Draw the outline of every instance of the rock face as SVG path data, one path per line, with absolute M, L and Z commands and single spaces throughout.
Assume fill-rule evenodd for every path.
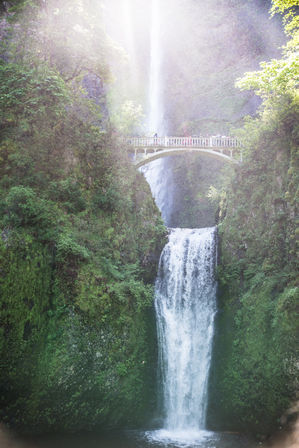
M 88 73 L 83 77 L 82 81 L 74 81 L 73 86 L 79 91 L 83 98 L 87 99 L 88 103 L 81 102 L 80 106 L 76 106 L 75 112 L 80 118 L 98 127 L 105 132 L 107 128 L 109 120 L 109 113 L 107 105 L 107 91 L 101 78 L 101 77 L 93 73 Z M 95 105 L 95 107 L 90 107 L 91 103 Z M 95 115 L 95 110 L 97 110 L 97 114 Z
M 125 425 L 138 426 L 149 420 L 155 406 L 155 381 L 156 361 L 155 326 L 153 316 L 153 286 L 160 253 L 164 244 L 166 231 L 147 184 L 110 133 L 96 125 L 101 122 L 95 102 L 104 100 L 104 90 L 98 77 L 87 78 L 88 97 L 82 98 L 82 90 L 68 87 L 58 73 L 44 67 L 42 74 L 17 64 L 2 64 L 0 72 L 2 92 L 12 97 L 10 112 L 3 108 L 3 127 L 10 137 L 9 153 L 15 162 L 10 163 L 1 145 L 0 174 L 0 346 L 1 358 L 0 381 L 0 420 L 19 432 L 65 432 L 96 429 Z M 21 107 L 29 98 L 35 103 L 34 116 L 30 116 Z M 46 82 L 56 94 L 45 99 L 40 93 L 48 90 L 39 87 Z M 22 87 L 13 91 L 19 96 L 14 96 L 10 87 L 11 80 Z M 29 121 L 31 132 L 25 132 L 22 117 Z M 27 162 L 19 170 L 21 159 Z M 13 123 L 10 116 L 18 117 Z
M 296 124 L 298 120 L 298 105 L 287 98 L 286 103 L 280 104 L 277 114 L 272 110 L 271 127 L 267 120 L 269 110 L 260 125 L 253 124 L 251 129 L 250 152 L 246 161 L 236 169 L 236 173 L 228 190 L 226 216 L 219 226 L 220 240 L 218 333 L 216 335 L 210 392 L 210 424 L 216 428 L 220 423 L 223 428 L 235 430 L 249 430 L 257 434 L 270 434 L 278 425 L 279 420 L 296 396 L 298 388 L 298 359 L 296 335 L 298 328 L 295 315 L 298 302 L 298 285 L 297 262 L 295 246 L 296 233 L 294 215 L 296 209 L 298 161 Z
M 92 100 L 93 102 L 101 107 L 102 116 L 104 121 L 108 121 L 109 115 L 107 105 L 107 101 L 106 96 L 107 92 L 101 77 L 93 73 L 89 73 L 83 77 L 82 84 L 83 89 L 86 91 L 86 97 Z
M 217 220 L 217 204 L 210 201 L 208 197 L 210 187 L 220 188 L 221 184 L 221 175 L 222 171 L 225 167 L 225 163 L 214 159 L 208 156 L 202 156 L 187 153 L 184 157 L 178 156 L 168 158 L 167 167 L 171 181 L 169 184 L 171 199 L 171 208 L 167 225 L 173 227 L 201 228 L 214 226 Z
M 163 245 L 165 232 L 147 186 L 140 176 L 139 183 L 139 198 L 131 196 L 136 211 L 124 216 L 124 203 L 120 215 L 111 220 L 110 211 L 89 217 L 89 222 L 79 219 L 85 230 L 84 243 L 77 245 L 69 234 L 64 241 L 51 242 L 56 247 L 55 254 L 48 244 L 39 240 L 33 227 L 14 229 L 13 233 L 0 239 L 1 286 L 0 293 L 2 307 L 0 311 L 1 328 L 0 341 L 2 365 L 1 370 L 1 420 L 20 432 L 76 431 L 124 425 L 138 426 L 148 420 L 155 407 L 155 382 L 156 360 L 155 327 L 153 313 L 153 282 L 155 277 L 159 255 Z M 72 230 L 78 229 L 76 213 L 65 213 L 65 219 L 73 219 Z M 63 256 L 58 247 L 61 244 L 69 247 Z M 71 254 L 71 246 L 78 252 Z
M 90 73 L 90 74 L 84 76 L 82 83 L 83 88 L 87 91 L 87 97 L 91 99 L 97 104 L 105 104 L 106 107 L 106 91 L 105 91 L 103 83 L 100 77 L 95 74 Z

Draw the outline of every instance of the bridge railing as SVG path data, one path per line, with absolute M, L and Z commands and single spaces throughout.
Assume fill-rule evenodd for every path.
M 164 137 L 136 137 L 126 138 L 125 141 L 127 144 L 132 146 L 136 148 L 139 147 L 172 147 L 183 147 L 206 148 L 232 148 L 241 147 L 240 142 L 236 138 L 232 137 L 221 136 L 203 137 L 186 137 L 166 136 Z

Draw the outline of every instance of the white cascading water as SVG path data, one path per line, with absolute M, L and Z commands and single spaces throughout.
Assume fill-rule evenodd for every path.
M 161 70 L 163 57 L 162 44 L 162 5 L 161 0 L 152 0 L 151 7 L 150 53 L 149 92 L 148 102 L 149 106 L 147 125 L 148 134 L 152 136 L 157 133 L 159 136 L 163 136 L 168 132 L 165 126 L 164 117 L 163 88 L 163 82 Z M 171 219 L 173 199 L 173 182 L 171 173 L 167 166 L 167 159 L 159 159 L 149 164 L 144 166 L 140 170 L 144 175 L 150 186 L 157 205 L 161 212 L 163 220 L 167 225 Z
M 201 440 L 206 437 L 205 426 L 207 402 L 207 389 L 210 364 L 216 307 L 216 283 L 214 274 L 216 257 L 216 246 L 215 227 L 204 229 L 171 229 L 168 243 L 165 247 L 161 255 L 156 283 L 155 299 L 159 352 L 159 367 L 164 424 L 163 429 L 147 433 L 150 439 L 160 441 L 168 440 L 172 441 Z M 167 132 L 163 126 L 163 103 L 161 73 L 161 61 L 162 57 L 161 42 L 161 0 L 152 0 L 151 41 L 151 52 L 148 132 L 161 134 Z M 167 159 L 159 159 L 145 166 L 142 170 L 150 186 L 165 223 L 167 225 L 171 216 L 173 183 L 171 174 L 167 168 Z
M 216 286 L 215 275 L 216 247 L 215 228 L 191 229 L 179 229 L 171 229 L 168 243 L 165 247 L 161 255 L 156 286 L 155 303 L 158 334 L 160 379 L 162 388 L 164 423 L 164 430 L 156 432 L 156 436 L 177 439 L 198 438 L 205 428 L 207 400 L 207 387 L 212 348 L 212 344 L 214 329 L 214 318 L 216 311 Z
M 171 171 L 167 167 L 167 158 L 163 158 L 154 161 L 140 168 L 140 170 L 144 175 L 146 179 L 149 184 L 154 198 L 157 206 L 161 212 L 162 218 L 165 224 L 167 225 L 171 222 L 173 206 L 174 194 L 173 194 L 175 186 L 173 180 Z

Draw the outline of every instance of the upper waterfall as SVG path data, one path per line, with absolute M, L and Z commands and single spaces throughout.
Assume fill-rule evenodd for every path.
M 149 133 L 163 133 L 163 112 L 161 80 L 161 65 L 162 57 L 161 34 L 161 13 L 159 4 L 159 0 L 152 0 L 151 19 L 150 48 L 150 68 L 149 91 L 149 105 L 148 128 Z
M 161 2 L 158 0 L 152 0 L 151 5 L 150 53 L 150 64 L 148 102 L 149 106 L 147 125 L 148 133 L 152 136 L 155 134 L 161 135 L 166 132 L 164 118 L 163 89 L 163 83 L 161 70 L 163 47 L 161 36 L 161 28 L 162 24 L 161 13 Z M 166 160 L 160 159 L 149 164 L 141 169 L 146 179 L 149 184 L 157 205 L 161 212 L 164 221 L 166 225 L 170 222 L 173 199 L 173 183 L 172 174 L 168 168 Z

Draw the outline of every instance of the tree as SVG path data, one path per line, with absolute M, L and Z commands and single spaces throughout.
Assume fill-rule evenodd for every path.
M 133 101 L 127 100 L 122 105 L 120 110 L 112 116 L 112 121 L 121 134 L 126 135 L 135 135 L 142 132 L 142 123 L 144 119 L 144 115 L 143 114 L 141 105 L 134 103 Z
M 259 71 L 246 73 L 245 76 L 237 81 L 237 86 L 242 90 L 254 90 L 256 94 L 260 96 L 265 100 L 262 109 L 271 107 L 271 101 L 276 100 L 281 100 L 283 96 L 288 96 L 294 98 L 297 94 L 298 90 L 299 68 L 299 57 L 298 59 L 299 46 L 298 15 L 295 14 L 299 4 L 297 0 L 273 0 L 272 14 L 279 13 L 284 14 L 285 30 L 292 37 L 284 48 L 283 46 L 283 57 L 280 59 L 274 59 L 269 62 L 262 62 L 260 65 L 263 70 Z
M 298 31 L 299 25 L 299 21 L 298 10 L 299 4 L 298 0 L 272 0 L 272 4 L 273 4 L 271 9 L 272 15 L 279 13 L 284 16 L 283 20 L 285 25 L 285 29 L 287 34 L 292 35 Z
M 42 62 L 46 62 L 59 71 L 66 81 L 72 81 L 76 78 L 90 72 L 98 74 L 104 80 L 110 79 L 110 73 L 108 61 L 115 49 L 112 41 L 108 39 L 102 24 L 101 9 L 99 4 L 93 0 L 66 0 L 62 2 L 55 0 L 36 1 L 28 0 L 13 3 L 8 10 L 7 18 L 11 23 L 13 39 L 3 42 L 7 56 L 12 61 L 19 62 L 26 61 L 37 66 Z

